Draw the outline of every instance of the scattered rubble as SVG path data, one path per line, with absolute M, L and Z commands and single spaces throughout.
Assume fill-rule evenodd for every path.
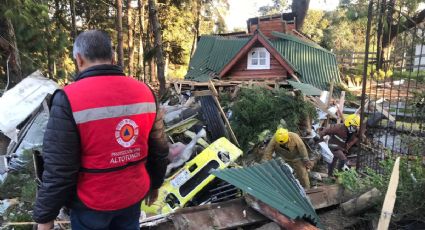
M 294 91 L 269 87 L 255 88 L 251 86 L 233 85 L 231 89 L 219 89 L 219 96 L 214 83 L 205 84 L 210 90 L 201 89 L 183 90 L 181 86 L 169 90 L 168 96 L 161 99 L 161 108 L 165 114 L 164 119 L 167 134 L 171 142 L 169 159 L 171 163 L 167 169 L 167 177 L 156 202 L 151 206 L 142 205 L 143 214 L 141 220 L 141 229 L 200 229 L 220 229 L 224 228 L 263 229 L 272 229 L 278 226 L 294 229 L 311 229 L 324 228 L 314 210 L 326 208 L 343 203 L 350 198 L 339 185 L 329 185 L 330 180 L 326 173 L 326 162 L 331 162 L 333 156 L 325 142 L 316 143 L 315 139 L 318 128 L 329 124 L 331 119 L 343 120 L 342 111 L 346 111 L 344 94 L 337 100 L 319 90 L 312 94 L 304 95 L 306 86 L 293 83 Z M 16 176 L 5 177 L 4 175 L 14 173 L 29 181 L 35 181 L 27 188 L 18 188 L 19 193 L 2 197 L 0 199 L 20 197 L 18 207 L 30 207 L 32 200 L 27 198 L 35 195 L 28 191 L 35 191 L 36 181 L 40 179 L 42 166 L 39 158 L 41 149 L 43 132 L 48 118 L 47 95 L 56 89 L 53 85 L 49 92 L 38 95 L 31 103 L 32 109 L 16 126 L 20 131 L 2 131 L 14 139 L 9 145 L 6 155 L 1 158 L 4 162 L 3 186 Z M 309 150 L 310 158 L 316 165 L 310 176 L 314 181 L 315 186 L 311 189 L 304 191 L 292 174 L 289 167 L 273 161 L 264 164 L 275 164 L 275 170 L 261 168 L 261 154 L 273 134 L 272 131 L 278 126 L 287 127 L 301 134 L 304 141 Z M 237 179 L 238 172 L 253 169 L 244 179 L 251 177 L 256 179 L 243 186 L 243 179 Z M 277 206 L 282 199 L 286 199 L 285 204 L 297 203 L 290 208 Z M 58 220 L 66 224 L 69 218 L 65 211 Z M 262 195 L 273 195 L 274 189 L 281 189 L 271 200 Z M 20 217 L 1 221 L 32 221 Z M 223 177 L 227 172 L 234 172 L 231 177 Z M 272 186 L 265 192 L 257 192 L 268 186 Z M 222 104 L 218 101 L 217 95 L 223 99 Z M 33 173 L 23 173 L 29 169 Z M 269 202 L 279 197 L 279 201 Z M 242 150 L 238 147 L 240 141 Z M 286 194 L 285 198 L 280 195 Z

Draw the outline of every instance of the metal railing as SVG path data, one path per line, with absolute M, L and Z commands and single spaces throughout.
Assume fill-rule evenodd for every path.
M 425 129 L 424 125 L 425 117 L 425 42 L 424 30 L 420 28 L 420 24 L 405 29 L 405 21 L 412 20 L 412 16 L 402 12 L 403 5 L 391 5 L 389 1 L 383 0 L 370 0 L 368 14 L 368 23 L 365 52 L 359 53 L 337 54 L 343 57 L 342 64 L 351 65 L 363 65 L 361 112 L 361 120 L 367 122 L 366 131 L 366 138 L 363 138 L 361 151 L 357 156 L 357 168 L 361 170 L 367 167 L 379 170 L 379 161 L 385 158 L 396 154 L 407 155 L 425 155 Z M 391 39 L 388 46 L 385 39 Z

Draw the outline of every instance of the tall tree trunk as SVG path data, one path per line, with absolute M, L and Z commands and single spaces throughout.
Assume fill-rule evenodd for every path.
M 127 7 L 127 16 L 128 36 L 128 40 L 127 38 L 128 44 L 128 74 L 131 76 L 135 75 L 134 74 L 134 28 L 134 24 L 133 11 L 131 7 L 131 0 L 128 0 Z
M 77 35 L 76 22 L 76 13 L 75 4 L 75 0 L 70 0 L 71 17 L 71 36 L 73 40 L 74 41 Z
M 310 0 L 293 0 L 292 3 L 292 12 L 295 13 L 296 17 L 295 23 L 296 29 L 296 30 L 300 30 L 302 27 L 306 16 L 308 11 Z
M 22 80 L 22 76 L 21 63 L 19 52 L 17 45 L 15 33 L 13 25 L 10 19 L 6 18 L 0 18 L 0 33 L 3 37 L 0 37 L 0 51 L 3 50 L 5 51 L 0 53 L 4 53 L 4 57 L 8 60 L 9 72 L 9 82 L 8 89 L 12 88 Z
M 200 30 L 200 20 L 201 14 L 202 0 L 197 0 L 196 3 L 196 15 L 195 30 L 193 44 L 192 42 L 191 57 L 192 57 L 197 47 L 197 40 L 199 36 Z
M 117 12 L 116 18 L 117 26 L 116 24 L 117 34 L 117 52 L 118 60 L 117 64 L 123 68 L 124 68 L 124 60 L 123 43 L 122 24 L 122 0 L 116 0 Z
M 155 0 L 150 0 L 148 1 L 149 5 L 149 15 L 152 28 L 154 35 L 154 46 L 157 65 L 157 77 L 160 85 L 159 96 L 161 96 L 165 93 L 166 87 L 164 68 L 164 54 L 162 42 L 161 31 L 161 27 L 159 22 L 157 13 Z
M 377 37 L 377 58 L 376 69 L 377 71 L 381 69 L 384 61 L 383 48 L 383 36 L 384 26 L 385 16 L 386 4 L 386 0 L 381 0 L 380 2 L 379 0 L 380 13 L 378 17 Z
M 144 37 L 143 35 L 144 33 L 144 3 L 142 0 L 138 0 L 139 27 L 139 38 L 138 66 L 138 70 L 137 74 L 139 77 L 139 79 L 142 79 L 145 83 L 145 79 L 144 56 L 144 50 L 143 45 L 144 45 L 143 41 Z
M 152 82 L 154 78 L 153 72 L 152 69 L 152 64 L 154 60 L 154 59 L 151 54 L 153 52 L 152 50 L 153 38 L 152 40 L 153 35 L 152 26 L 148 17 L 147 31 L 145 41 L 145 50 L 147 50 L 149 55 L 148 59 L 145 59 L 146 64 L 145 65 L 145 69 L 146 77 L 147 82 Z
M 76 20 L 76 15 L 75 0 L 70 0 L 71 18 L 71 38 L 74 43 L 77 35 Z M 74 65 L 75 70 L 76 72 L 78 71 L 78 67 L 75 59 L 73 58 L 72 58 Z M 72 56 L 72 53 L 71 54 Z

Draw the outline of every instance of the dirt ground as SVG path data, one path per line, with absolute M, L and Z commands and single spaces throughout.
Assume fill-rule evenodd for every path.
M 360 229 L 365 230 L 370 230 L 374 229 L 372 223 L 358 216 L 350 217 L 345 216 L 342 212 L 342 209 L 337 206 L 333 206 L 335 207 L 331 207 L 318 211 L 319 218 L 322 224 L 328 230 L 345 230 L 349 229 L 356 230 Z

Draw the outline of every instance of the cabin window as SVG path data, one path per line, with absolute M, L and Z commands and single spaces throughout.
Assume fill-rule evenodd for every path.
M 247 69 L 270 69 L 270 54 L 265 48 L 261 47 L 257 47 L 250 50 L 248 54 Z

